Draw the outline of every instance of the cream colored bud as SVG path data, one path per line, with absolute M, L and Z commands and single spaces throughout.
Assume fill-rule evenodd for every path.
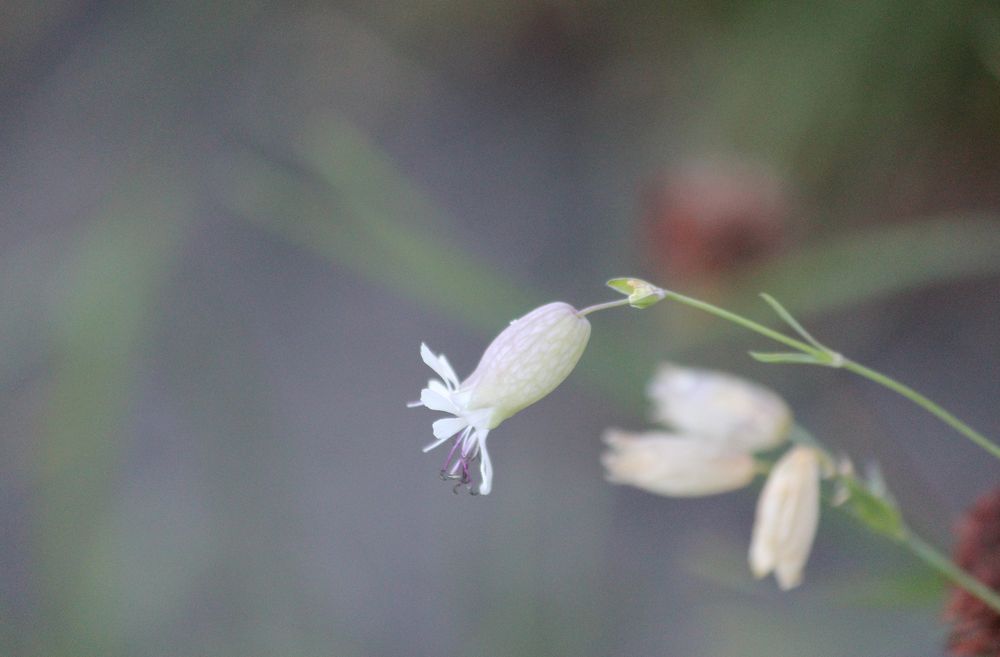
M 713 371 L 663 364 L 650 383 L 647 392 L 654 404 L 653 419 L 682 433 L 701 436 L 732 448 L 750 452 L 764 451 L 780 445 L 787 439 L 791 426 L 791 411 L 781 397 L 766 388 L 731 375 Z
M 492 409 L 492 416 L 488 425 L 492 429 L 509 417 L 546 396 L 567 378 L 580 358 L 588 342 L 591 328 L 589 321 L 567 303 L 553 302 L 540 307 L 513 322 L 495 338 L 484 353 L 476 369 L 461 385 L 461 389 L 471 391 L 469 409 L 486 408 Z
M 820 485 L 821 455 L 814 447 L 796 446 L 789 450 L 774 466 L 759 497 L 749 555 L 750 568 L 756 577 L 761 578 L 773 572 L 781 589 L 788 590 L 800 584 L 803 570 L 809 556 L 817 528 L 820 509 Z
M 711 495 L 737 489 L 748 485 L 754 477 L 755 469 L 754 460 L 749 454 L 697 439 L 660 432 L 636 434 L 611 429 L 605 432 L 603 439 L 610 449 L 602 455 L 602 462 L 606 469 L 606 477 L 609 482 L 635 486 L 660 495 L 680 497 Z

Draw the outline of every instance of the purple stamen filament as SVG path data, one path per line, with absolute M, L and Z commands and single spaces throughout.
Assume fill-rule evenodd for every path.
M 441 470 L 441 477 L 445 480 L 458 480 L 455 489 L 456 494 L 459 486 L 471 484 L 470 464 L 475 457 L 472 453 L 472 447 L 466 439 L 469 431 L 465 430 L 458 434 L 445 460 Z M 456 474 L 461 468 L 461 475 Z M 457 449 L 459 453 L 455 459 Z

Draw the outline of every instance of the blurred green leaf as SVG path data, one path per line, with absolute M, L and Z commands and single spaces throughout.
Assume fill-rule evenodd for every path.
M 120 191 L 111 198 L 82 236 L 62 278 L 61 300 L 55 318 L 55 364 L 47 403 L 42 412 L 42 430 L 37 455 L 39 498 L 37 533 L 46 616 L 53 624 L 45 633 L 49 655 L 118 654 L 123 638 L 116 623 L 118 599 L 114 543 L 109 514 L 121 454 L 122 424 L 130 399 L 139 351 L 156 310 L 157 292 L 165 281 L 190 214 L 189 198 L 163 171 L 123 179 Z
M 494 264 L 471 256 L 452 235 L 447 214 L 435 206 L 359 131 L 347 121 L 332 116 L 317 119 L 302 137 L 300 149 L 303 163 L 319 180 L 249 153 L 235 161 L 222 196 L 228 206 L 266 229 L 368 279 L 476 327 L 492 331 L 529 309 L 550 299 L 539 285 L 517 284 Z
M 734 275 L 735 290 L 730 297 L 742 299 L 744 305 L 762 290 L 779 299 L 799 316 L 834 311 L 868 300 L 915 289 L 930 284 L 948 282 L 968 277 L 1000 274 L 1000 215 L 969 214 L 922 218 L 899 224 L 879 224 L 868 228 L 820 237 L 771 261 Z
M 708 108 L 695 119 L 707 143 L 717 144 L 721 136 L 727 148 L 761 157 L 818 195 L 832 190 L 864 189 L 871 183 L 863 177 L 893 164 L 887 161 L 906 136 L 921 135 L 934 128 L 930 108 L 951 106 L 963 99 L 954 91 L 961 78 L 968 37 L 967 21 L 974 4 L 965 2 L 875 0 L 860 3 L 814 2 L 792 3 L 755 3 L 743 5 L 708 51 L 715 69 L 697 82 L 710 90 Z

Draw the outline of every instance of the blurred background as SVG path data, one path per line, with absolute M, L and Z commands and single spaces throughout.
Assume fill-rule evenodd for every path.
M 646 428 L 644 385 L 660 360 L 725 369 L 764 383 L 788 398 L 803 425 L 857 462 L 879 461 L 913 528 L 946 550 L 957 515 L 1000 478 L 996 461 L 909 403 L 844 372 L 757 364 L 744 353 L 769 344 L 676 304 L 595 315 L 590 347 L 566 385 L 492 434 L 495 492 L 484 498 L 456 495 L 436 476 L 443 454 L 421 455 L 435 414 L 405 408 L 430 376 L 417 353 L 422 340 L 469 374 L 489 340 L 512 319 L 551 299 L 586 305 L 614 298 L 604 280 L 633 274 L 774 323 L 756 293 L 768 290 L 833 347 L 908 382 L 995 439 L 1000 431 L 1000 8 L 990 2 L 882 0 L 863 2 L 425 2 L 4 0 L 0 16 L 0 654 L 15 656 L 611 656 L 942 655 L 946 634 L 943 584 L 911 557 L 833 513 L 824 515 L 804 586 L 787 594 L 751 578 L 745 563 L 756 493 L 677 501 L 604 484 L 598 461 L 604 427 Z

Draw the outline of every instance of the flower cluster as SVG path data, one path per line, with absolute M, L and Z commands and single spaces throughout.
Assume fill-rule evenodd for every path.
M 793 421 L 787 404 L 773 391 L 726 374 L 663 364 L 649 385 L 648 394 L 654 406 L 653 419 L 670 429 L 636 434 L 610 428 L 603 439 L 610 449 L 601 456 L 609 482 L 632 485 L 657 494 L 676 497 L 709 495 L 739 489 L 749 484 L 757 473 L 767 467 L 753 455 L 777 448 L 787 441 Z M 819 485 L 823 455 L 817 448 L 798 444 L 787 451 L 772 468 L 759 499 L 749 557 L 751 571 L 759 578 L 774 573 L 780 587 L 787 590 L 798 585 L 813 542 L 819 515 Z

